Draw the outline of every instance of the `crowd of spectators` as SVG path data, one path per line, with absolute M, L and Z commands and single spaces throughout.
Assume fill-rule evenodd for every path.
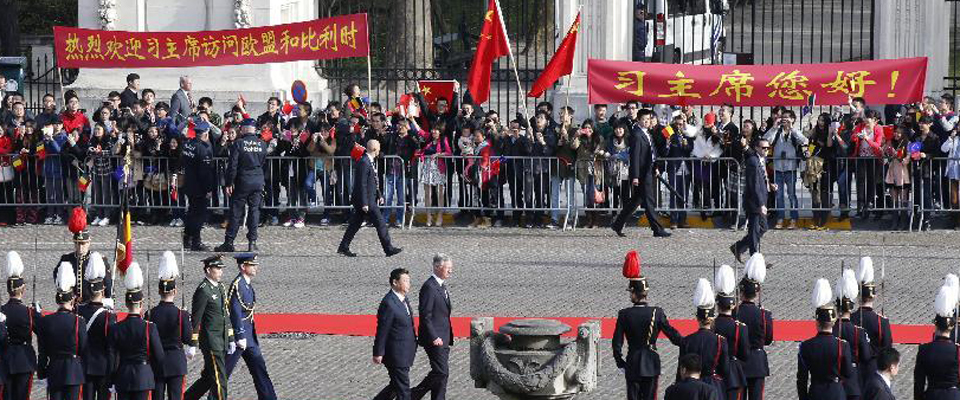
M 442 210 L 453 211 L 476 227 L 508 225 L 555 228 L 570 224 L 559 204 L 574 205 L 584 227 L 596 227 L 630 195 L 627 183 L 630 139 L 641 108 L 652 108 L 658 124 L 652 129 L 663 187 L 663 206 L 673 228 L 689 226 L 687 211 L 721 218 L 736 227 L 742 161 L 752 142 L 762 137 L 770 141 L 769 177 L 778 187 L 768 200 L 775 228 L 797 229 L 801 210 L 813 210 L 813 229 L 824 229 L 830 218 L 845 219 L 851 210 L 861 218 L 889 216 L 891 228 L 929 228 L 930 210 L 960 210 L 960 144 L 954 98 L 948 94 L 916 104 L 887 106 L 881 111 L 868 109 L 862 98 L 851 98 L 849 107 L 835 107 L 833 113 L 797 112 L 776 106 L 764 120 L 738 119 L 732 106 L 724 105 L 699 115 L 694 107 L 651 106 L 632 102 L 620 105 L 593 104 L 589 118 L 576 122 L 574 109 L 540 102 L 533 115 L 502 119 L 495 110 L 484 111 L 459 95 L 429 103 L 421 93 L 412 93 L 413 106 L 387 108 L 364 97 L 356 84 L 343 91 L 343 101 L 332 101 L 315 110 L 310 103 L 290 105 L 273 96 L 267 102 L 267 111 L 256 117 L 260 137 L 270 145 L 262 224 L 305 227 L 307 211 L 318 211 L 321 226 L 345 220 L 350 208 L 352 153 L 373 138 L 381 142 L 383 159 L 377 164 L 388 223 L 401 224 L 414 204 L 427 215 L 426 226 L 444 224 Z M 176 192 L 186 179 L 180 165 L 180 147 L 193 136 L 191 127 L 202 119 L 211 127 L 209 138 L 217 157 L 226 158 L 248 106 L 241 96 L 229 110 L 213 110 L 213 99 L 194 96 L 191 79 L 185 76 L 169 102 L 158 101 L 155 91 L 140 87 L 140 76 L 129 74 L 125 90 L 111 92 L 96 110 L 81 110 L 78 96 L 68 90 L 62 106 L 51 93 L 42 98 L 42 112 L 32 115 L 18 92 L 5 93 L 0 111 L 2 168 L 0 172 L 0 224 L 63 224 L 70 204 L 88 204 L 92 224 L 103 226 L 115 223 L 119 203 L 130 204 L 137 223 L 183 226 L 185 199 Z M 225 205 L 225 192 L 212 197 L 212 206 Z M 948 212 L 953 224 L 960 227 L 960 212 Z

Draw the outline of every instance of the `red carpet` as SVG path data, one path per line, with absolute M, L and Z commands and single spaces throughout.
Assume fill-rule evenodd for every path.
M 376 328 L 376 315 L 297 314 L 256 314 L 258 333 L 304 333 L 334 335 L 365 336 L 374 336 Z M 815 330 L 813 320 L 797 321 L 774 321 L 774 341 L 802 341 L 814 335 Z M 895 343 L 906 344 L 914 344 L 928 342 L 933 336 L 933 325 L 891 325 L 892 333 Z M 454 335 L 460 337 L 468 337 L 471 317 L 453 317 Z M 695 320 L 671 320 L 672 324 L 684 335 L 696 329 Z M 616 322 L 615 318 L 602 318 L 602 338 L 612 338 Z M 576 326 L 590 318 L 554 318 L 574 328 L 566 336 L 574 336 Z M 495 317 L 494 322 L 496 328 L 518 318 L 502 317 Z

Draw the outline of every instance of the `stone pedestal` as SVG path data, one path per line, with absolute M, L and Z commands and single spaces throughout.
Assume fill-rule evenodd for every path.
M 128 73 L 135 72 L 141 76 L 141 89 L 150 88 L 157 92 L 158 101 L 170 102 L 170 97 L 179 87 L 179 77 L 185 75 L 192 77 L 195 97 L 208 96 L 214 100 L 214 110 L 221 113 L 228 111 L 241 92 L 247 98 L 249 113 L 264 112 L 266 100 L 271 96 L 289 99 L 289 89 L 293 81 L 299 79 L 308 84 L 309 100 L 322 107 L 328 99 L 326 81 L 320 78 L 314 69 L 312 60 L 299 62 L 187 68 L 111 69 L 81 69 L 78 79 L 66 88 L 76 90 L 84 102 L 81 107 L 93 111 L 111 90 L 121 91 L 126 85 L 125 78 Z M 306 21 L 317 18 L 316 0 L 229 0 L 167 0 L 160 2 L 141 0 L 114 0 L 112 29 L 128 31 L 190 31 L 235 29 L 239 26 L 263 26 Z M 100 16 L 100 0 L 79 0 L 79 27 L 93 29 L 102 29 L 104 20 Z M 246 4 L 245 8 L 239 9 L 236 4 Z

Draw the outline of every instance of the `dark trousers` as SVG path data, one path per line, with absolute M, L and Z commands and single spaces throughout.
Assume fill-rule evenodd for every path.
M 26 400 L 30 399 L 33 379 L 33 373 L 22 373 L 20 374 L 8 374 L 4 387 L 4 400 Z
M 259 347 L 251 344 L 249 344 L 247 348 L 243 350 L 238 348 L 233 354 L 227 355 L 226 364 L 227 377 L 231 376 L 234 369 L 242 357 L 251 375 L 257 395 L 258 400 L 276 400 L 277 396 L 272 382 L 267 371 L 265 362 Z
M 149 400 L 151 391 L 137 391 L 135 392 L 117 392 L 117 400 Z
M 79 384 L 74 386 L 48 387 L 48 398 L 51 400 L 80 400 L 80 395 L 81 387 Z
M 749 254 L 751 255 L 759 251 L 760 245 L 760 241 L 767 229 L 767 220 L 766 215 L 755 213 L 748 214 L 747 227 L 747 232 L 744 238 L 736 242 L 736 248 L 739 253 L 749 250 Z
M 386 252 L 392 248 L 388 231 L 378 205 L 370 205 L 367 212 L 362 211 L 362 209 L 355 207 L 354 212 L 350 217 L 347 229 L 339 245 L 339 249 L 348 249 L 356 234 L 359 230 L 363 221 L 366 220 L 375 226 L 382 249 Z
M 876 203 L 876 181 L 878 165 L 878 160 L 874 158 L 858 158 L 855 163 L 856 167 L 855 169 L 858 201 L 858 209 L 862 210 L 866 210 L 875 206 L 881 206 Z
M 110 395 L 107 377 L 103 376 L 85 375 L 85 382 L 83 385 L 82 396 L 84 400 L 109 400 Z
M 260 208 L 263 194 L 261 190 L 251 190 L 253 191 L 235 192 L 231 198 L 230 213 L 230 218 L 225 235 L 225 243 L 233 243 L 237 235 L 246 210 L 248 214 L 246 219 L 247 237 L 248 241 L 256 241 L 258 237 L 257 232 L 259 221 Z
M 654 210 L 655 201 L 654 196 L 655 190 L 654 177 L 648 173 L 645 179 L 642 179 L 639 186 L 633 186 L 631 180 L 631 195 L 628 201 L 625 202 L 622 210 L 613 223 L 612 227 L 618 231 L 622 230 L 628 218 L 641 206 L 644 208 L 644 212 L 649 222 L 650 228 L 656 233 L 665 230 L 660 224 Z
M 188 195 L 188 202 L 187 218 L 185 222 L 185 232 L 186 236 L 194 238 L 199 238 L 201 234 L 202 229 L 207 217 L 207 211 L 209 200 L 206 195 Z
M 734 389 L 728 389 L 726 392 L 726 399 L 729 400 L 745 400 L 744 395 L 744 389 L 742 388 L 736 388 Z
M 227 400 L 227 377 L 224 367 L 224 353 L 220 352 L 212 352 L 208 350 L 200 349 L 203 355 L 204 363 L 200 378 L 189 387 L 184 395 L 184 400 L 198 400 L 209 390 L 216 400 Z
M 745 400 L 763 400 L 763 395 L 765 382 L 765 378 L 747 378 L 747 385 L 745 389 L 745 396 L 742 398 Z
M 174 376 L 172 377 L 157 377 L 155 380 L 155 388 L 153 398 L 155 400 L 182 400 L 184 392 L 184 386 L 185 376 Z
M 374 398 L 374 400 L 389 400 L 393 399 L 400 400 L 411 400 L 411 392 L 409 378 L 409 367 L 395 367 L 387 366 L 390 381 L 388 385 L 381 390 Z
M 627 380 L 627 400 L 652 400 L 656 399 L 658 387 L 658 377 L 646 377 L 636 381 Z
M 423 380 L 411 391 L 412 399 L 417 400 L 421 399 L 429 391 L 431 394 L 431 400 L 444 400 L 446 397 L 446 390 L 449 374 L 448 361 L 450 348 L 447 346 L 435 347 L 437 346 L 429 346 L 424 348 L 429 359 L 431 370 Z

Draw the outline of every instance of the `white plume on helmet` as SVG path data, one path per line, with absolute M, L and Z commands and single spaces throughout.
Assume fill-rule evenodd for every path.
M 19 254 L 15 251 L 9 251 L 7 254 L 7 260 L 5 272 L 7 278 L 14 277 L 22 277 L 24 269 L 24 265 Z
M 732 294 L 735 290 L 736 283 L 735 274 L 732 268 L 728 265 L 721 265 L 715 274 L 714 285 L 717 292 L 728 295 Z
M 941 317 L 948 318 L 953 316 L 958 299 L 958 292 L 957 288 L 944 285 L 940 287 L 935 299 L 934 308 L 937 315 Z
M 857 277 L 860 284 L 869 284 L 874 282 L 874 265 L 871 257 L 867 256 L 863 256 L 860 260 L 859 268 Z
M 143 285 L 143 276 L 141 268 L 137 261 L 133 261 L 126 271 L 124 277 L 124 284 L 125 288 L 129 291 L 140 289 Z
M 851 269 L 845 269 L 843 272 L 841 277 L 837 279 L 835 286 L 835 295 L 837 299 L 845 298 L 851 300 L 855 299 L 857 297 L 859 289 L 857 280 L 854 271 Z
M 694 306 L 698 308 L 712 308 L 715 303 L 715 295 L 708 280 L 704 278 L 700 278 L 698 281 L 693 298 Z
M 99 279 L 103 279 L 106 275 L 106 267 L 103 261 L 103 258 L 99 252 L 90 252 L 90 260 L 85 272 L 84 280 L 93 281 Z
M 948 273 L 944 278 L 943 286 L 949 286 L 955 288 L 957 288 L 959 292 L 960 290 L 960 279 L 958 279 L 957 275 L 950 273 Z
M 764 257 L 761 252 L 756 252 L 746 261 L 744 274 L 747 278 L 760 284 L 764 283 L 766 275 L 766 265 Z
M 76 277 L 74 273 L 73 266 L 70 262 L 62 261 L 59 265 L 56 278 L 56 283 L 57 289 L 61 292 L 69 292 L 76 286 Z
M 172 251 L 167 250 L 163 254 L 160 260 L 158 271 L 158 279 L 167 281 L 175 279 L 179 276 L 179 271 L 175 255 Z
M 821 278 L 816 281 L 812 294 L 812 303 L 815 308 L 819 308 L 831 304 L 833 300 L 833 294 L 828 280 Z

